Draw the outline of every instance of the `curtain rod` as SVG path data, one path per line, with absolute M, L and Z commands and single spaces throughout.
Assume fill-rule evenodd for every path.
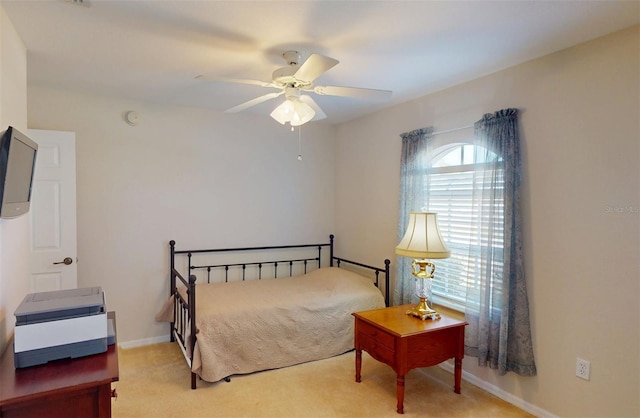
M 432 135 L 436 135 L 449 133 L 472 128 L 475 126 L 473 125 L 467 125 L 469 126 L 464 126 L 462 127 L 446 130 L 434 132 L 433 131 Z

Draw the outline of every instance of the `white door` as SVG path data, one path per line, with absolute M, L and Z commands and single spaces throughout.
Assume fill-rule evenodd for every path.
M 31 224 L 31 292 L 37 292 L 77 288 L 76 229 L 76 180 L 75 133 L 71 132 L 36 130 L 28 130 L 27 135 L 38 144 L 38 148 L 30 208 Z

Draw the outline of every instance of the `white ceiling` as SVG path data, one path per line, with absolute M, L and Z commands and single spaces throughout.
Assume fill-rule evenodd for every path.
M 28 84 L 108 96 L 224 110 L 273 90 L 257 86 L 196 80 L 198 74 L 269 81 L 273 70 L 286 64 L 279 54 L 293 48 L 306 56 L 316 53 L 336 58 L 341 62 L 316 80 L 316 84 L 361 87 L 394 91 L 391 100 L 381 101 L 313 95 L 316 101 L 328 116 L 327 123 L 338 123 L 460 83 L 640 23 L 640 1 L 529 1 L 525 0 L 499 1 L 287 1 L 85 0 L 85 6 L 62 0 L 2 0 L 1 4 L 24 42 L 28 52 Z M 279 98 L 245 110 L 266 116 L 283 99 Z

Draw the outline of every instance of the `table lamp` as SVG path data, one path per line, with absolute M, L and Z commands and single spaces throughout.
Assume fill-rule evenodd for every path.
M 437 214 L 429 212 L 411 212 L 405 234 L 396 248 L 396 254 L 412 258 L 412 273 L 416 280 L 416 294 L 421 301 L 415 307 L 407 311 L 407 315 L 412 315 L 424 320 L 428 318 L 437 320 L 441 316 L 427 304 L 428 289 L 431 289 L 431 283 L 426 283 L 426 280 L 433 280 L 436 265 L 426 259 L 442 259 L 450 257 L 450 251 L 445 244 L 440 233 L 437 222 Z

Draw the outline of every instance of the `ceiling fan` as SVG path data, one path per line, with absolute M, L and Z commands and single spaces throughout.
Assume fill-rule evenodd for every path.
M 251 80 L 199 75 L 197 79 L 255 85 L 276 89 L 281 91 L 266 94 L 235 106 L 224 111 L 228 113 L 238 112 L 283 95 L 287 99 L 272 112 L 271 116 L 283 125 L 288 122 L 293 126 L 299 126 L 311 120 L 318 120 L 326 118 L 326 115 L 316 103 L 311 96 L 302 93 L 315 93 L 321 95 L 351 97 L 367 99 L 384 99 L 391 96 L 392 91 L 351 87 L 347 87 L 314 85 L 314 81 L 320 76 L 340 62 L 329 57 L 313 53 L 301 64 L 301 53 L 294 51 L 287 51 L 282 54 L 288 65 L 277 69 L 272 73 L 272 80 L 268 82 L 257 80 Z

